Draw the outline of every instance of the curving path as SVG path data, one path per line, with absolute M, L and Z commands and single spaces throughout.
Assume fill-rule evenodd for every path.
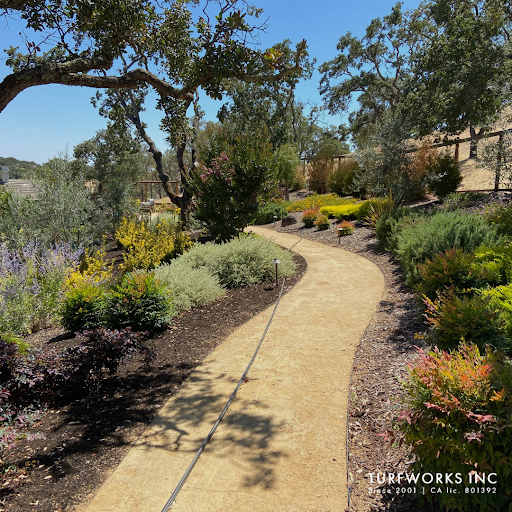
M 346 452 L 346 418 L 351 370 L 357 345 L 381 298 L 384 287 L 384 279 L 378 267 L 364 258 L 342 250 L 303 239 L 294 249 L 307 260 L 308 270 L 300 282 L 283 297 L 268 333 L 249 375 L 212 440 L 202 455 L 171 510 L 175 512 L 229 512 L 344 511 L 347 505 Z M 85 510 L 89 512 L 160 512 L 221 411 L 248 363 L 273 310 L 269 308 L 232 333 L 186 380 L 180 389 L 167 403 L 151 425 L 108 479 Z M 298 237 L 253 227 L 255 232 L 273 239 L 282 246 L 290 247 L 298 241 Z

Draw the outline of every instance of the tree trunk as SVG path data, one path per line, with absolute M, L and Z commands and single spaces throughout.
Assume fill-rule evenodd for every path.
M 470 135 L 471 139 L 470 144 L 470 151 L 469 158 L 472 159 L 477 157 L 477 146 L 479 141 L 482 137 L 484 134 L 486 130 L 485 128 L 481 128 L 479 132 L 477 133 L 475 129 L 471 124 L 470 127 Z
M 499 184 L 501 176 L 501 172 L 502 156 L 501 148 L 503 141 L 503 132 L 501 132 L 499 136 L 499 148 L 497 156 L 497 165 L 496 169 L 495 178 L 494 190 L 497 191 L 499 190 Z

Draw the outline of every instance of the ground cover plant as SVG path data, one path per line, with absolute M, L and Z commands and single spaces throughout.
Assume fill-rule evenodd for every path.
M 320 208 L 320 214 L 326 215 L 330 218 L 336 218 L 337 220 L 348 219 L 356 219 L 360 211 L 363 207 L 364 203 L 358 203 L 356 204 L 348 204 L 336 206 L 325 206 Z
M 268 202 L 259 206 L 256 216 L 254 220 L 254 224 L 259 225 L 268 224 L 281 219 L 287 215 L 287 210 L 285 205 L 281 202 Z
M 287 207 L 287 212 L 293 212 L 304 211 L 310 209 L 319 209 L 324 206 L 332 206 L 352 204 L 357 203 L 357 199 L 349 198 L 341 198 L 335 194 L 318 195 L 314 194 L 303 199 L 295 201 Z

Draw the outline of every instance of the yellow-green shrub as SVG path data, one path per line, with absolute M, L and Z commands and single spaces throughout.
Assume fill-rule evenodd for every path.
M 163 262 L 167 262 L 181 254 L 191 246 L 191 241 L 178 225 L 165 220 L 159 221 L 153 225 L 143 221 L 128 220 L 123 218 L 116 234 L 116 240 L 125 248 L 124 261 L 119 268 L 124 272 L 128 272 L 134 269 L 148 269 L 153 268 Z
M 338 220 L 350 218 L 355 219 L 357 215 L 357 213 L 363 205 L 363 202 L 358 204 L 348 204 L 336 206 L 327 206 L 320 208 L 320 214 L 326 215 L 330 218 L 335 218 Z
M 69 273 L 65 281 L 64 288 L 68 290 L 87 284 L 101 284 L 111 281 L 113 273 L 113 263 L 109 266 L 105 260 L 106 258 L 106 251 L 98 249 L 92 252 L 88 250 L 85 253 L 84 259 L 82 261 L 74 270 Z
M 318 195 L 314 194 L 302 200 L 296 201 L 287 207 L 288 212 L 294 212 L 303 211 L 309 209 L 318 209 L 324 206 L 330 206 L 352 204 L 357 203 L 357 200 L 352 198 L 341 198 L 335 194 Z

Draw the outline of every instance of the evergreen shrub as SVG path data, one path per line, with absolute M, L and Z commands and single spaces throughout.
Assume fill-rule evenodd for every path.
M 130 327 L 135 331 L 141 331 L 156 332 L 165 330 L 173 314 L 172 303 L 165 286 L 161 283 L 151 274 L 127 274 L 117 285 L 113 287 L 108 297 L 107 306 L 107 324 L 109 328 L 118 329 Z
M 167 289 L 172 302 L 174 311 L 177 313 L 211 302 L 222 296 L 226 293 L 225 289 L 219 284 L 219 278 L 215 275 L 206 267 L 192 268 L 186 265 L 170 264 L 165 264 L 158 267 L 154 270 L 154 274 L 157 280 L 161 282 Z
M 416 266 L 437 254 L 453 247 L 460 248 L 469 253 L 475 250 L 481 244 L 493 245 L 498 239 L 496 231 L 486 223 L 482 217 L 457 211 L 449 213 L 438 213 L 418 224 L 405 227 L 398 233 L 395 253 L 405 272 L 407 284 L 412 285 L 419 281 L 419 273 Z
M 284 218 L 287 214 L 287 210 L 285 206 L 281 203 L 269 202 L 259 206 L 254 223 L 254 224 L 258 225 L 262 225 L 271 223 L 275 220 L 280 220 Z M 274 216 L 276 217 L 274 220 Z
M 296 266 L 291 253 L 278 247 L 274 242 L 255 235 L 249 235 L 236 238 L 224 244 L 213 244 L 197 245 L 176 260 L 172 262 L 171 266 L 184 266 L 188 268 L 198 268 L 203 267 L 207 269 L 214 275 L 218 277 L 221 286 L 228 288 L 247 286 L 262 282 L 269 281 L 275 278 L 275 265 L 271 263 L 275 259 L 281 260 L 279 267 L 279 276 L 291 276 L 295 270 Z
M 455 493 L 446 493 L 443 489 L 441 493 L 430 493 L 430 486 L 425 486 L 427 500 L 438 504 L 443 510 L 457 510 L 461 512 L 492 512 L 509 510 L 512 493 L 512 473 L 509 462 L 509 457 L 512 450 L 512 425 L 510 421 L 510 411 L 512 407 L 512 364 L 502 353 L 489 350 L 483 352 L 473 345 L 463 344 L 458 350 L 448 353 L 437 349 L 427 354 L 420 350 L 420 360 L 409 367 L 409 377 L 404 385 L 407 392 L 405 407 L 396 420 L 395 425 L 401 433 L 403 441 L 410 447 L 414 462 L 410 470 L 416 473 L 461 474 L 463 481 Z M 496 473 L 496 485 L 470 484 L 468 474 L 477 472 L 480 476 Z M 482 488 L 496 487 L 496 493 L 481 493 Z

